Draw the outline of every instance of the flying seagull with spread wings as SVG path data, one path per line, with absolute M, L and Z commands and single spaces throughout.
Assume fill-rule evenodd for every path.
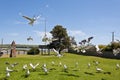
M 21 16 L 28 20 L 31 22 L 27 23 L 33 26 L 34 22 L 41 17 L 39 16 L 36 17 L 35 15 L 33 18 L 31 18 L 27 16 Z

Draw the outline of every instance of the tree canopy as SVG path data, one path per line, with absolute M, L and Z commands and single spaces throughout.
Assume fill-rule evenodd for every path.
M 53 48 L 60 50 L 58 51 L 60 52 L 62 52 L 60 51 L 66 48 L 70 45 L 70 39 L 67 33 L 67 32 L 66 28 L 62 28 L 64 27 L 60 25 L 56 25 L 52 30 L 52 31 L 49 32 L 52 34 L 53 40 L 50 44 L 50 47 Z M 54 39 L 55 39 L 55 40 L 54 41 Z

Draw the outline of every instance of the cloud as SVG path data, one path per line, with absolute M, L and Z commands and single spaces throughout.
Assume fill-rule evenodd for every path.
M 83 32 L 79 30 L 69 30 L 68 33 L 69 36 L 72 36 L 79 37 L 77 36 L 82 37 L 86 37 L 87 35 Z M 37 31 L 33 31 L 38 37 L 42 37 L 46 34 L 45 33 L 44 31 L 39 31 L 35 30 Z M 52 35 L 48 32 L 46 32 L 47 36 L 48 37 L 52 37 Z
M 83 37 L 87 36 L 83 31 L 79 30 L 68 30 L 68 34 L 71 36 L 79 36 Z
M 78 43 L 82 40 L 87 38 L 88 36 L 86 33 L 80 30 L 68 30 L 68 35 L 71 36 L 75 37 L 75 41 Z
M 43 38 L 45 36 L 45 32 L 41 31 L 36 31 L 38 30 L 34 31 L 33 31 L 37 36 Z M 50 38 L 53 36 L 48 32 L 46 32 L 47 37 Z
M 84 32 L 80 30 L 69 30 L 67 31 L 69 36 L 74 36 L 77 43 L 78 42 L 79 42 L 84 39 L 88 38 L 88 35 Z M 37 31 L 33 31 L 37 37 L 43 38 L 45 36 L 45 32 L 43 31 L 39 31 L 35 30 Z M 52 35 L 48 32 L 46 32 L 48 38 L 52 38 Z
M 18 36 L 20 34 L 16 33 L 10 33 L 7 35 L 12 36 Z
M 28 22 L 16 21 L 13 23 L 18 24 L 28 24 Z
M 47 8 L 50 6 L 48 4 L 44 6 Z

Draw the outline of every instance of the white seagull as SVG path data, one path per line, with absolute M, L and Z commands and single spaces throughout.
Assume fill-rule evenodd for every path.
M 58 54 L 59 54 L 59 52 L 53 48 L 53 51 Z
M 96 61 L 93 61 L 93 62 L 96 66 L 101 62 Z
M 26 70 L 27 68 L 27 64 L 23 65 L 23 70 Z
M 96 71 L 98 72 L 102 72 L 103 70 L 100 68 L 96 67 Z
M 16 67 L 14 66 L 18 65 L 18 63 L 14 63 L 10 65 L 12 66 L 10 67 Z
M 76 62 L 75 65 L 75 67 L 78 67 L 78 62 Z
M 43 67 L 43 68 L 47 68 L 45 67 L 47 66 L 44 62 Z
M 26 72 L 25 76 L 28 77 L 30 74 L 29 68 Z
M 10 77 L 10 74 L 7 70 L 6 77 Z
M 62 66 L 62 64 L 63 63 L 59 62 L 59 66 Z
M 34 22 L 41 17 L 39 16 L 35 17 L 35 16 L 32 18 L 31 18 L 27 16 L 21 16 L 28 20 L 31 22 L 27 23 L 33 26 Z
M 88 68 L 90 68 L 91 64 L 89 62 L 88 64 Z
M 47 68 L 43 68 L 43 69 L 46 75 L 47 73 L 48 75 L 48 71 Z
M 7 73 L 8 72 L 12 72 L 14 70 L 12 70 L 7 67 L 6 68 Z
M 84 53 L 87 51 L 84 49 L 82 49 L 81 52 Z
M 120 66 L 117 62 L 116 66 L 116 70 L 120 69 Z
M 53 67 L 55 64 L 55 62 L 54 61 L 51 62 L 52 64 Z
M 96 50 L 97 53 L 102 54 L 101 50 L 103 49 L 100 49 L 98 45 L 95 46 Z
M 64 71 L 66 72 L 68 68 L 67 65 L 64 64 Z

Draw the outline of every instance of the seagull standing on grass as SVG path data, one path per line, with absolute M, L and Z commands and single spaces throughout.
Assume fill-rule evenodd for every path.
M 47 66 L 44 62 L 43 67 L 43 68 L 47 68 L 45 67 Z
M 55 64 L 55 62 L 54 61 L 51 62 L 52 64 L 53 67 Z
M 10 65 L 12 66 L 10 67 L 16 67 L 14 66 L 18 65 L 18 63 L 14 63 Z
M 23 70 L 26 70 L 27 68 L 27 64 L 23 65 Z
M 76 62 L 75 65 L 75 67 L 78 67 L 78 62 Z
M 88 68 L 90 68 L 91 64 L 89 62 L 88 64 Z
M 43 68 L 43 69 L 46 75 L 47 73 L 48 75 L 48 69 L 47 68 Z
M 100 68 L 96 67 L 96 71 L 98 72 L 102 72 L 103 70 Z
M 6 65 L 10 65 L 12 68 L 16 66 L 17 65 L 19 64 L 16 62 L 12 64 L 8 63 L 10 62 L 5 62 Z
M 68 68 L 66 64 L 65 63 L 64 65 L 63 68 L 64 66 L 64 70 L 66 73 Z
M 92 62 L 96 65 L 94 66 L 96 66 L 101 62 L 95 61 Z
M 26 72 L 25 77 L 28 77 L 30 74 L 29 68 Z
M 6 77 L 10 77 L 10 73 L 7 71 L 6 73 Z
M 59 66 L 62 66 L 62 64 L 63 63 L 59 62 Z
M 10 77 L 10 72 L 14 71 L 12 70 L 7 67 L 6 68 L 6 77 Z
M 117 62 L 116 66 L 116 70 L 120 69 L 120 66 Z

